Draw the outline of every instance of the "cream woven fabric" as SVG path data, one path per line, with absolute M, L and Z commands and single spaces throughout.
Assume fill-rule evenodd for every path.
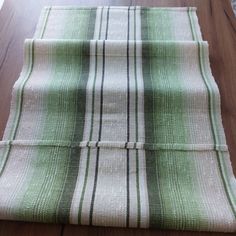
M 221 119 L 219 91 L 210 71 L 208 45 L 202 39 L 195 8 L 100 7 L 96 8 L 61 7 L 46 7 L 42 12 L 34 38 L 25 41 L 25 57 L 22 72 L 13 89 L 11 111 L 3 139 L 0 143 L 0 218 L 5 219 L 107 226 L 177 229 L 236 232 L 236 184 L 230 161 Z

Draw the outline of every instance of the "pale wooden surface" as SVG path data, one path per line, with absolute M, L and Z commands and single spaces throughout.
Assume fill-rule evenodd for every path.
M 45 5 L 76 5 L 87 6 L 110 5 L 134 5 L 171 7 L 182 6 L 195 6 L 199 9 L 197 12 L 204 39 L 209 42 L 210 50 L 210 59 L 212 71 L 220 90 L 221 96 L 222 117 L 231 156 L 232 165 L 236 174 L 236 70 L 236 22 L 230 4 L 229 0 L 125 0 L 82 0 L 78 1 L 74 0 L 5 0 L 2 10 L 0 12 L 0 139 L 2 136 L 9 113 L 11 95 L 11 91 L 14 83 L 20 73 L 23 61 L 23 45 L 24 39 L 32 37 L 39 15 L 41 8 Z M 124 236 L 128 235 L 147 236 L 166 235 L 171 236 L 186 235 L 222 235 L 222 233 L 207 233 L 191 232 L 171 231 L 149 230 L 110 228 L 50 224 L 28 223 L 24 222 L 0 221 L 0 235 L 6 236 L 21 235 L 34 236 L 32 235 L 59 236 L 73 236 L 77 235 L 84 236 L 92 236 L 99 235 L 103 236 L 112 235 L 116 236 L 120 235 Z

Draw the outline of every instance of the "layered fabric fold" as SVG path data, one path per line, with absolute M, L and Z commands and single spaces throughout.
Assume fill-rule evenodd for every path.
M 188 8 L 183 7 L 181 8 L 151 8 L 135 6 L 125 7 L 115 7 L 111 6 L 103 7 L 94 7 L 90 8 L 86 7 L 51 6 L 49 7 L 45 7 L 41 14 L 34 37 L 36 38 L 49 39 L 75 39 L 88 40 L 92 39 L 125 40 L 171 40 L 192 41 L 194 36 L 198 40 L 202 40 L 200 29 L 196 13 L 196 8 L 192 7 Z M 194 27 L 194 35 L 192 31 Z
M 236 182 L 233 173 L 221 119 L 219 91 L 210 70 L 208 44 L 202 40 L 194 8 L 99 7 L 95 8 L 61 7 L 46 7 L 42 12 L 34 39 L 25 40 L 24 65 L 20 77 L 16 82 L 13 89 L 10 116 L 0 146 L 0 219 L 106 226 L 174 229 L 231 232 L 236 231 Z

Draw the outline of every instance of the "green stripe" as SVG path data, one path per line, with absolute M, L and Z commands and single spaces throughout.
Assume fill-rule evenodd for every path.
M 48 212 L 51 211 L 43 205 L 47 204 L 44 202 L 51 198 L 55 192 L 50 194 L 47 198 L 46 194 L 50 191 L 50 186 L 53 182 L 56 185 L 53 187 L 58 187 L 55 181 L 55 177 L 57 172 L 54 168 L 59 168 L 62 172 L 61 174 L 64 178 L 64 171 L 61 163 L 61 166 L 58 161 L 63 162 L 59 157 L 63 154 L 59 151 L 63 149 L 55 147 L 50 149 L 38 147 L 37 159 L 35 159 L 33 163 L 31 168 L 34 168 L 34 172 L 27 189 L 22 200 L 21 205 L 24 209 L 19 213 L 18 217 L 24 216 L 29 219 L 39 220 L 43 221 L 50 220 L 48 221 L 56 220 L 55 216 L 51 217 L 53 213 Z M 48 90 L 51 91 L 48 95 L 45 90 L 44 99 L 44 108 L 47 112 L 45 116 L 41 122 L 43 135 L 41 135 L 43 139 L 48 139 L 54 140 L 53 136 L 57 134 L 57 129 L 55 132 L 55 127 L 57 124 L 57 120 L 61 119 L 60 115 L 57 119 L 51 115 L 59 108 L 59 104 L 55 103 L 53 97 L 55 97 L 53 90 Z M 59 59 L 55 56 L 50 60 L 55 61 L 55 65 L 52 69 L 54 74 L 51 75 L 51 79 L 48 83 L 46 87 L 52 88 L 53 84 L 58 88 L 58 91 L 60 91 L 60 79 L 59 75 L 57 85 L 55 82 L 56 74 L 54 71 L 58 71 L 58 76 L 60 69 L 60 64 Z M 26 206 L 30 206 L 31 210 L 32 211 L 28 212 Z M 58 92 L 58 103 L 60 98 L 61 94 L 62 93 Z M 55 203 L 51 202 L 51 207 L 55 207 Z M 66 149 L 64 155 L 67 157 L 68 153 Z M 50 136 L 52 137 L 48 138 L 48 134 L 51 130 Z M 52 52 L 56 50 L 55 48 L 51 48 Z M 48 105 L 46 101 L 51 101 Z M 65 59 L 61 61 L 66 61 L 66 57 L 64 56 Z M 53 107 L 56 104 L 58 106 Z M 50 109 L 50 104 L 52 104 Z M 54 122 L 52 125 L 52 121 Z M 45 124 L 42 122 L 46 122 Z
M 145 92 L 144 98 L 145 110 L 145 138 L 155 143 L 188 143 L 188 136 L 186 128 L 186 122 L 184 114 L 186 114 L 185 99 L 189 99 L 185 93 L 185 86 L 182 81 L 185 75 L 181 71 L 179 65 L 181 65 L 181 46 L 178 48 L 176 43 L 169 43 L 168 48 L 166 43 L 156 48 L 155 44 L 143 46 L 143 52 L 149 52 L 156 56 L 143 55 L 143 72 Z M 175 151 L 146 151 L 147 179 L 149 201 L 150 219 L 150 226 L 153 227 L 184 229 L 199 229 L 204 223 L 204 217 L 201 212 L 199 205 L 198 189 L 194 188 L 195 167 L 191 152 Z M 176 63 L 177 59 L 179 63 Z
M 83 137 L 84 127 L 85 114 L 86 104 L 86 90 L 87 84 L 90 65 L 89 66 L 90 60 L 89 56 L 90 50 L 90 45 L 91 44 L 87 43 L 83 45 L 82 54 L 82 69 L 80 81 L 76 94 L 77 100 L 74 104 L 78 104 L 76 108 L 75 114 L 76 118 L 75 122 L 73 142 L 77 142 L 82 141 Z M 81 149 L 73 149 L 70 155 L 70 161 L 68 169 L 68 173 L 66 177 L 65 184 L 65 188 L 64 188 L 58 211 L 59 222 L 69 222 L 69 215 L 71 203 L 75 187 L 79 169 L 79 165 L 81 152 Z M 88 26 L 86 30 L 86 37 L 89 38 L 93 35 L 96 15 L 95 16 L 95 11 L 90 11 Z
M 64 25 L 63 29 L 59 38 L 68 39 L 75 39 L 84 40 L 88 39 L 89 40 L 93 38 L 94 29 L 93 31 L 95 21 L 94 17 L 96 14 L 96 9 L 94 8 L 89 9 L 91 10 L 84 10 L 72 9 L 69 11 L 67 11 L 66 17 L 64 21 Z
M 169 11 L 161 11 L 154 9 L 141 7 L 141 14 L 142 28 L 142 32 L 145 32 L 145 34 L 142 33 L 142 40 L 171 40 L 176 38 L 174 38 L 173 29 L 173 24 L 172 20 L 173 17 Z
M 146 156 L 147 182 L 148 190 L 150 218 L 150 226 L 154 226 L 159 227 L 162 223 L 161 219 L 162 212 L 161 199 L 160 192 L 159 183 L 155 175 L 158 174 L 153 167 L 155 164 L 155 159 L 153 160 L 151 153 L 147 151 L 145 152 Z M 141 51 L 146 53 L 142 57 L 142 63 L 144 90 L 144 101 L 145 123 L 145 142 L 150 143 L 154 142 L 154 133 L 148 133 L 147 137 L 147 131 L 154 130 L 154 122 L 153 124 L 154 119 L 152 111 L 154 106 L 154 100 L 153 93 L 151 92 L 147 94 L 148 91 L 152 91 L 152 86 L 152 82 L 150 73 L 151 67 L 151 58 L 147 56 L 151 53 L 148 51 L 152 48 L 146 47 L 144 51 L 144 47 Z M 147 12 L 141 7 L 141 30 L 142 28 L 141 37 L 143 39 L 148 39 L 148 32 L 147 23 L 148 25 L 147 16 Z M 160 216 L 156 216 L 157 213 Z
M 68 47 L 65 43 L 59 43 L 50 48 L 50 52 L 54 53 L 52 59 L 53 64 L 51 78 L 48 82 L 44 97 L 46 112 L 45 116 L 42 120 L 42 133 L 39 139 L 46 140 L 73 140 L 74 125 L 76 120 L 77 101 L 81 98 L 76 96 L 81 89 L 85 90 L 81 84 L 81 75 L 83 74 L 82 61 L 83 51 L 82 53 L 83 44 Z M 33 158 L 31 167 L 35 170 L 20 204 L 20 208 L 17 214 L 18 219 L 24 218 L 24 219 L 48 222 L 55 222 L 61 219 L 69 218 L 68 203 L 65 201 L 71 201 L 70 197 L 71 193 L 69 191 L 68 196 L 63 195 L 64 187 L 69 181 L 72 185 L 75 181 L 76 175 L 73 175 L 73 179 L 68 180 L 70 173 L 69 173 L 73 160 L 69 158 L 74 149 L 72 150 L 60 147 L 38 147 L 37 158 Z M 60 202 L 66 205 L 67 209 L 59 216 L 62 218 L 57 218 L 57 211 L 60 211 Z M 83 112 L 81 109 L 81 120 L 83 120 Z M 65 73 L 67 76 L 67 80 L 65 80 Z M 79 158 L 75 160 L 77 162 Z
M 79 167 L 80 157 L 81 153 L 81 149 L 80 148 L 76 149 L 73 149 L 69 157 L 70 163 L 69 161 L 68 171 L 67 175 L 65 179 L 65 185 L 61 199 L 59 205 L 58 212 L 58 216 L 59 222 L 69 223 L 69 215 L 71 203 L 76 183 Z M 84 124 L 86 97 L 86 87 L 88 78 L 89 66 L 89 57 L 87 56 L 89 53 L 89 44 L 85 44 L 83 50 L 82 55 L 86 55 L 82 57 L 82 70 L 79 87 L 78 87 L 76 96 L 79 97 L 75 103 L 77 107 L 75 112 L 76 116 L 75 124 L 73 141 L 75 142 L 82 141 L 84 128 Z
M 55 58 L 52 60 L 56 62 L 56 65 L 54 69 L 55 73 L 51 82 L 49 91 L 53 91 L 53 87 L 57 89 L 57 93 L 52 92 L 48 94 L 47 113 L 47 120 L 45 121 L 44 136 L 42 139 L 48 139 L 49 136 L 54 140 L 60 139 L 61 140 L 69 140 L 73 139 L 75 123 L 76 123 L 76 114 L 78 101 L 77 94 L 81 84 L 81 79 L 83 71 L 83 44 L 73 50 L 75 54 L 80 56 L 73 57 L 65 53 L 64 55 L 60 53 L 72 50 L 65 44 L 55 48 Z M 35 212 L 40 215 L 46 208 L 48 212 L 48 217 L 61 221 L 62 218 L 65 222 L 68 217 L 68 205 L 67 201 L 70 201 L 71 192 L 68 192 L 68 197 L 66 201 L 63 197 L 65 192 L 64 185 L 67 189 L 68 179 L 68 175 L 76 173 L 76 169 L 78 165 L 79 159 L 72 159 L 71 157 L 72 153 L 76 152 L 76 149 L 69 150 L 64 150 L 64 156 L 60 154 L 60 149 L 54 148 L 55 152 L 58 152 L 58 156 L 50 161 L 49 160 L 47 166 L 49 179 L 45 179 L 41 189 L 41 196 L 39 195 L 36 201 L 36 208 Z M 53 186 L 58 190 L 50 194 L 50 197 L 46 198 L 45 193 Z M 60 208 L 63 203 L 65 207 L 65 210 L 61 215 Z M 75 166 L 75 170 L 70 170 L 71 161 Z M 74 178 L 70 179 L 72 185 L 74 185 Z M 67 80 L 64 80 L 64 75 L 67 74 Z M 55 175 L 60 172 L 60 177 Z M 47 132 L 51 129 L 52 133 Z M 83 110 L 81 110 L 81 115 L 83 114 Z M 56 214 L 60 214 L 59 218 Z M 77 70 L 72 66 L 77 67 Z M 50 159 L 50 156 L 46 157 Z M 52 154 L 53 157 L 54 152 Z

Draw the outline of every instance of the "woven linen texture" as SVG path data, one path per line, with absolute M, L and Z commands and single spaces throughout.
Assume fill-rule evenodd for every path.
M 24 49 L 24 64 L 21 75 L 14 85 L 9 119 L 0 146 L 0 219 L 45 222 L 52 222 L 104 226 L 176 229 L 231 232 L 236 231 L 236 182 L 233 174 L 221 119 L 219 91 L 210 70 L 208 46 L 202 39 L 195 8 L 98 7 L 90 8 L 68 7 L 44 7 L 33 39 L 26 39 Z

